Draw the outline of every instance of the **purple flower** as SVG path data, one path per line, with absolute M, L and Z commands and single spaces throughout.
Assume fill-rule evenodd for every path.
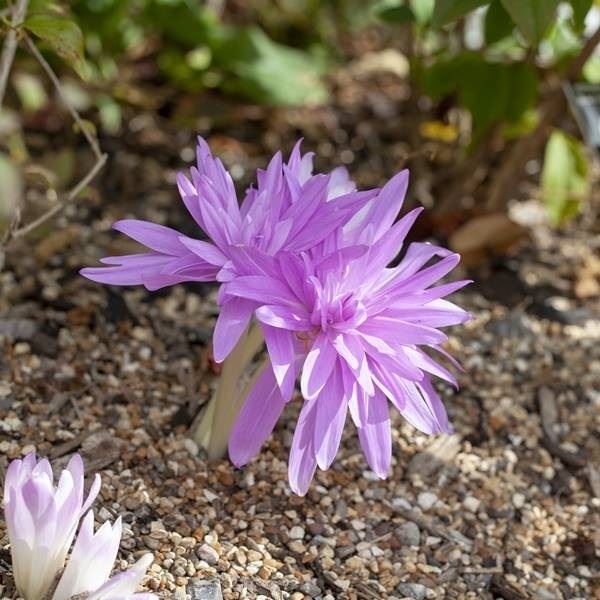
M 105 522 L 95 534 L 93 512 L 89 511 L 83 521 L 68 562 L 51 600 L 67 600 L 80 594 L 86 594 L 86 599 L 94 598 L 98 600 L 133 598 L 140 600 L 156 597 L 151 594 L 134 594 L 153 558 L 151 554 L 146 554 L 129 570 L 109 578 L 120 544 L 122 530 L 120 516 L 112 527 L 109 522 Z
M 442 298 L 469 283 L 463 281 L 431 287 L 455 267 L 460 256 L 430 244 L 412 243 L 398 266 L 391 266 L 420 210 L 413 211 L 393 225 L 406 189 L 407 172 L 397 175 L 351 222 L 326 238 L 319 247 L 292 253 L 282 253 L 274 259 L 254 256 L 263 271 L 261 275 L 240 276 L 225 284 L 221 293 L 261 304 L 255 314 L 262 326 L 271 365 L 263 370 L 244 404 L 229 441 L 229 456 L 238 467 L 254 456 L 273 429 L 285 405 L 293 397 L 294 383 L 299 375 L 304 401 L 293 439 L 289 464 L 290 485 L 296 493 L 305 494 L 317 466 L 327 470 L 337 453 L 348 410 L 358 431 L 360 442 L 370 467 L 381 479 L 388 475 L 391 458 L 391 436 L 388 399 L 414 427 L 430 434 L 450 431 L 446 411 L 432 384 L 432 374 L 456 386 L 454 375 L 430 356 L 433 351 L 447 356 L 441 345 L 448 339 L 438 328 L 465 322 L 470 314 Z
M 14 460 L 9 466 L 6 474 L 4 492 L 5 515 L 11 548 L 14 581 L 20 594 L 26 600 L 37 600 L 48 596 L 63 566 L 80 520 L 95 499 L 100 489 L 100 476 L 96 475 L 88 495 L 84 502 L 83 463 L 80 455 L 74 455 L 60 476 L 58 485 L 54 488 L 52 468 L 46 459 L 36 462 L 35 454 L 31 453 L 22 460 Z M 117 554 L 121 536 L 121 519 L 117 519 L 114 527 L 105 522 L 94 535 L 93 511 L 89 511 L 84 519 L 67 564 L 52 596 L 52 600 L 66 600 L 80 594 L 88 594 L 85 598 L 99 600 L 154 600 L 153 594 L 134 594 L 135 590 L 153 559 L 149 554 L 142 557 L 130 570 L 108 579 Z
M 66 469 L 61 472 L 57 487 L 54 486 L 53 475 L 49 462 L 45 459 L 36 462 L 35 454 L 31 453 L 22 460 L 15 460 L 9 465 L 6 475 L 4 491 L 4 502 L 5 516 L 11 548 L 14 579 L 20 594 L 27 600 L 37 600 L 45 595 L 63 565 L 80 519 L 98 494 L 100 487 L 100 478 L 97 474 L 87 497 L 84 501 L 84 472 L 82 460 L 78 455 L 74 455 Z
M 102 283 L 121 285 L 143 284 L 151 290 L 185 281 L 214 281 L 227 282 L 240 275 L 261 275 L 253 258 L 254 253 L 274 257 L 283 252 L 303 252 L 320 244 L 336 230 L 346 223 L 374 197 L 378 190 L 357 192 L 345 169 L 340 167 L 328 175 L 312 175 L 312 154 L 301 155 L 299 142 L 285 164 L 279 151 L 265 169 L 257 172 L 257 187 L 248 189 L 240 206 L 231 177 L 218 158 L 213 157 L 205 140 L 198 138 L 197 167 L 190 170 L 190 179 L 180 173 L 178 177 L 178 188 L 186 208 L 199 227 L 211 241 L 193 239 L 167 227 L 137 220 L 126 220 L 115 223 L 114 228 L 146 246 L 149 252 L 126 256 L 104 258 L 105 267 L 81 269 L 81 275 Z M 219 295 L 221 308 L 214 335 L 214 355 L 218 362 L 224 360 L 247 327 L 258 303 L 247 298 Z

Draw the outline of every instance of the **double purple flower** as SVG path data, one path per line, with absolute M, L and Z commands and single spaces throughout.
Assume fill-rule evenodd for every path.
M 218 296 L 221 309 L 214 336 L 215 358 L 223 361 L 255 315 L 262 329 L 270 359 L 247 398 L 230 437 L 229 454 L 238 467 L 249 461 L 272 431 L 286 403 L 292 399 L 295 383 L 299 377 L 304 403 L 295 432 L 289 462 L 289 480 L 295 493 L 305 494 L 317 467 L 327 470 L 337 453 L 348 410 L 371 469 L 382 478 L 388 474 L 391 458 L 391 436 L 388 400 L 417 428 L 428 433 L 450 432 L 446 411 L 430 380 L 433 375 L 456 385 L 455 377 L 432 357 L 432 353 L 447 356 L 441 345 L 448 339 L 438 328 L 464 322 L 470 315 L 443 297 L 469 283 L 465 281 L 433 286 L 459 262 L 459 255 L 429 244 L 411 243 L 399 264 L 391 266 L 421 209 L 415 209 L 396 223 L 409 180 L 406 170 L 393 177 L 381 190 L 358 192 L 343 168 L 326 175 L 312 175 L 312 155 L 301 155 L 297 144 L 286 165 L 278 152 L 239 207 L 230 177 L 218 159 L 213 158 L 204 140 L 199 140 L 198 168 L 191 171 L 191 181 L 181 174 L 178 185 L 186 207 L 213 243 L 187 238 L 170 229 L 138 221 L 120 222 L 115 226 L 152 250 L 142 255 L 104 259 L 111 267 L 82 270 L 86 277 L 109 284 L 143 283 L 151 289 L 185 280 L 216 280 L 222 283 Z
M 114 224 L 114 228 L 146 246 L 149 252 L 126 256 L 108 257 L 101 260 L 107 267 L 82 269 L 81 274 L 94 281 L 116 285 L 143 284 L 149 291 L 186 281 L 229 281 L 240 275 L 249 275 L 256 271 L 248 252 L 253 250 L 271 256 L 286 252 L 302 252 L 321 242 L 327 235 L 349 219 L 376 192 L 357 192 L 345 169 L 337 169 L 329 175 L 312 175 L 312 154 L 301 155 L 299 143 L 294 149 L 287 164 L 283 163 L 281 153 L 275 155 L 265 171 L 258 170 L 258 187 L 249 189 L 239 205 L 231 177 L 218 158 L 213 157 L 205 141 L 199 137 L 197 152 L 197 166 L 190 171 L 191 182 L 183 173 L 178 175 L 178 188 L 188 212 L 209 238 L 209 242 L 188 237 L 171 228 L 140 220 L 122 220 Z M 240 297 L 220 297 L 220 310 L 213 341 L 215 359 L 220 362 L 226 358 L 248 325 L 258 303 Z

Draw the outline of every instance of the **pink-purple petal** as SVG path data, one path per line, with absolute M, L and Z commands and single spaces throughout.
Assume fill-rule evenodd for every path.
M 226 358 L 237 343 L 248 326 L 255 306 L 254 303 L 244 299 L 235 297 L 228 299 L 222 304 L 213 335 L 213 353 L 216 362 L 221 362 Z
M 248 463 L 259 451 L 261 446 L 272 432 L 279 417 L 285 405 L 285 401 L 281 394 L 273 370 L 270 365 L 265 365 L 254 386 L 245 401 L 235 423 L 229 438 L 229 457 L 236 466 L 240 467 Z
M 380 478 L 385 479 L 389 474 L 391 459 L 391 427 L 386 397 L 378 391 L 367 400 L 367 421 L 358 427 L 359 439 L 369 466 Z

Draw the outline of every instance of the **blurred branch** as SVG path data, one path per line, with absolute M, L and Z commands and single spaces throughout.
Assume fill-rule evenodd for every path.
M 73 201 L 98 173 L 104 165 L 108 156 L 101 151 L 97 138 L 92 134 L 75 108 L 64 94 L 59 80 L 49 64 L 45 59 L 29 36 L 24 32 L 23 39 L 28 49 L 36 59 L 50 79 L 61 99 L 73 118 L 94 153 L 96 160 L 93 166 L 83 178 L 61 199 L 53 206 L 33 221 L 19 228 L 20 218 L 20 208 L 15 212 L 15 216 L 2 241 L 3 246 L 7 244 L 12 240 L 23 237 L 50 219 L 63 209 L 67 204 Z M 12 54 L 14 58 L 14 49 Z
M 23 37 L 26 46 L 40 64 L 52 82 L 63 103 L 69 111 L 99 161 L 102 156 L 102 154 L 96 137 L 92 135 L 76 110 L 65 95 L 62 89 L 59 79 L 43 56 L 37 48 L 29 36 L 25 33 Z
M 20 228 L 13 230 L 8 240 L 15 239 L 26 235 L 50 219 L 59 212 L 69 203 L 75 199 L 79 194 L 90 182 L 94 178 L 104 165 L 107 159 L 107 155 L 103 153 L 83 179 L 75 186 L 71 190 L 64 199 L 60 201 L 47 211 L 41 215 L 35 220 Z
M 526 163 L 533 157 L 539 154 L 541 148 L 547 139 L 550 128 L 560 117 L 566 106 L 566 102 L 560 81 L 552 90 L 542 105 L 539 123 L 530 134 L 518 140 L 509 151 L 508 157 L 503 163 L 490 184 L 490 191 L 486 206 L 487 210 L 491 212 L 500 210 L 508 203 L 508 197 L 511 187 L 516 179 L 517 174 L 521 173 Z M 587 41 L 578 56 L 574 58 L 567 71 L 566 76 L 567 80 L 574 80 L 579 77 L 584 66 L 600 42 L 600 26 Z
M 17 30 L 24 20 L 27 12 L 28 0 L 18 0 L 12 11 L 11 27 L 7 32 L 0 60 L 0 108 L 1 108 L 6 90 L 9 75 L 18 43 L 18 37 Z

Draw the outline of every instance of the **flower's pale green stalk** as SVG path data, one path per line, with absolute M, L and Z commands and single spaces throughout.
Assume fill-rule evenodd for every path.
M 249 372 L 250 365 L 257 352 L 261 349 L 264 341 L 260 328 L 257 324 L 252 324 L 242 336 L 232 351 L 222 364 L 222 369 L 217 388 L 198 424 L 192 432 L 193 439 L 207 451 L 209 459 L 219 459 L 226 455 L 230 433 L 236 418 L 240 411 L 251 384 L 256 374 L 250 377 Z

